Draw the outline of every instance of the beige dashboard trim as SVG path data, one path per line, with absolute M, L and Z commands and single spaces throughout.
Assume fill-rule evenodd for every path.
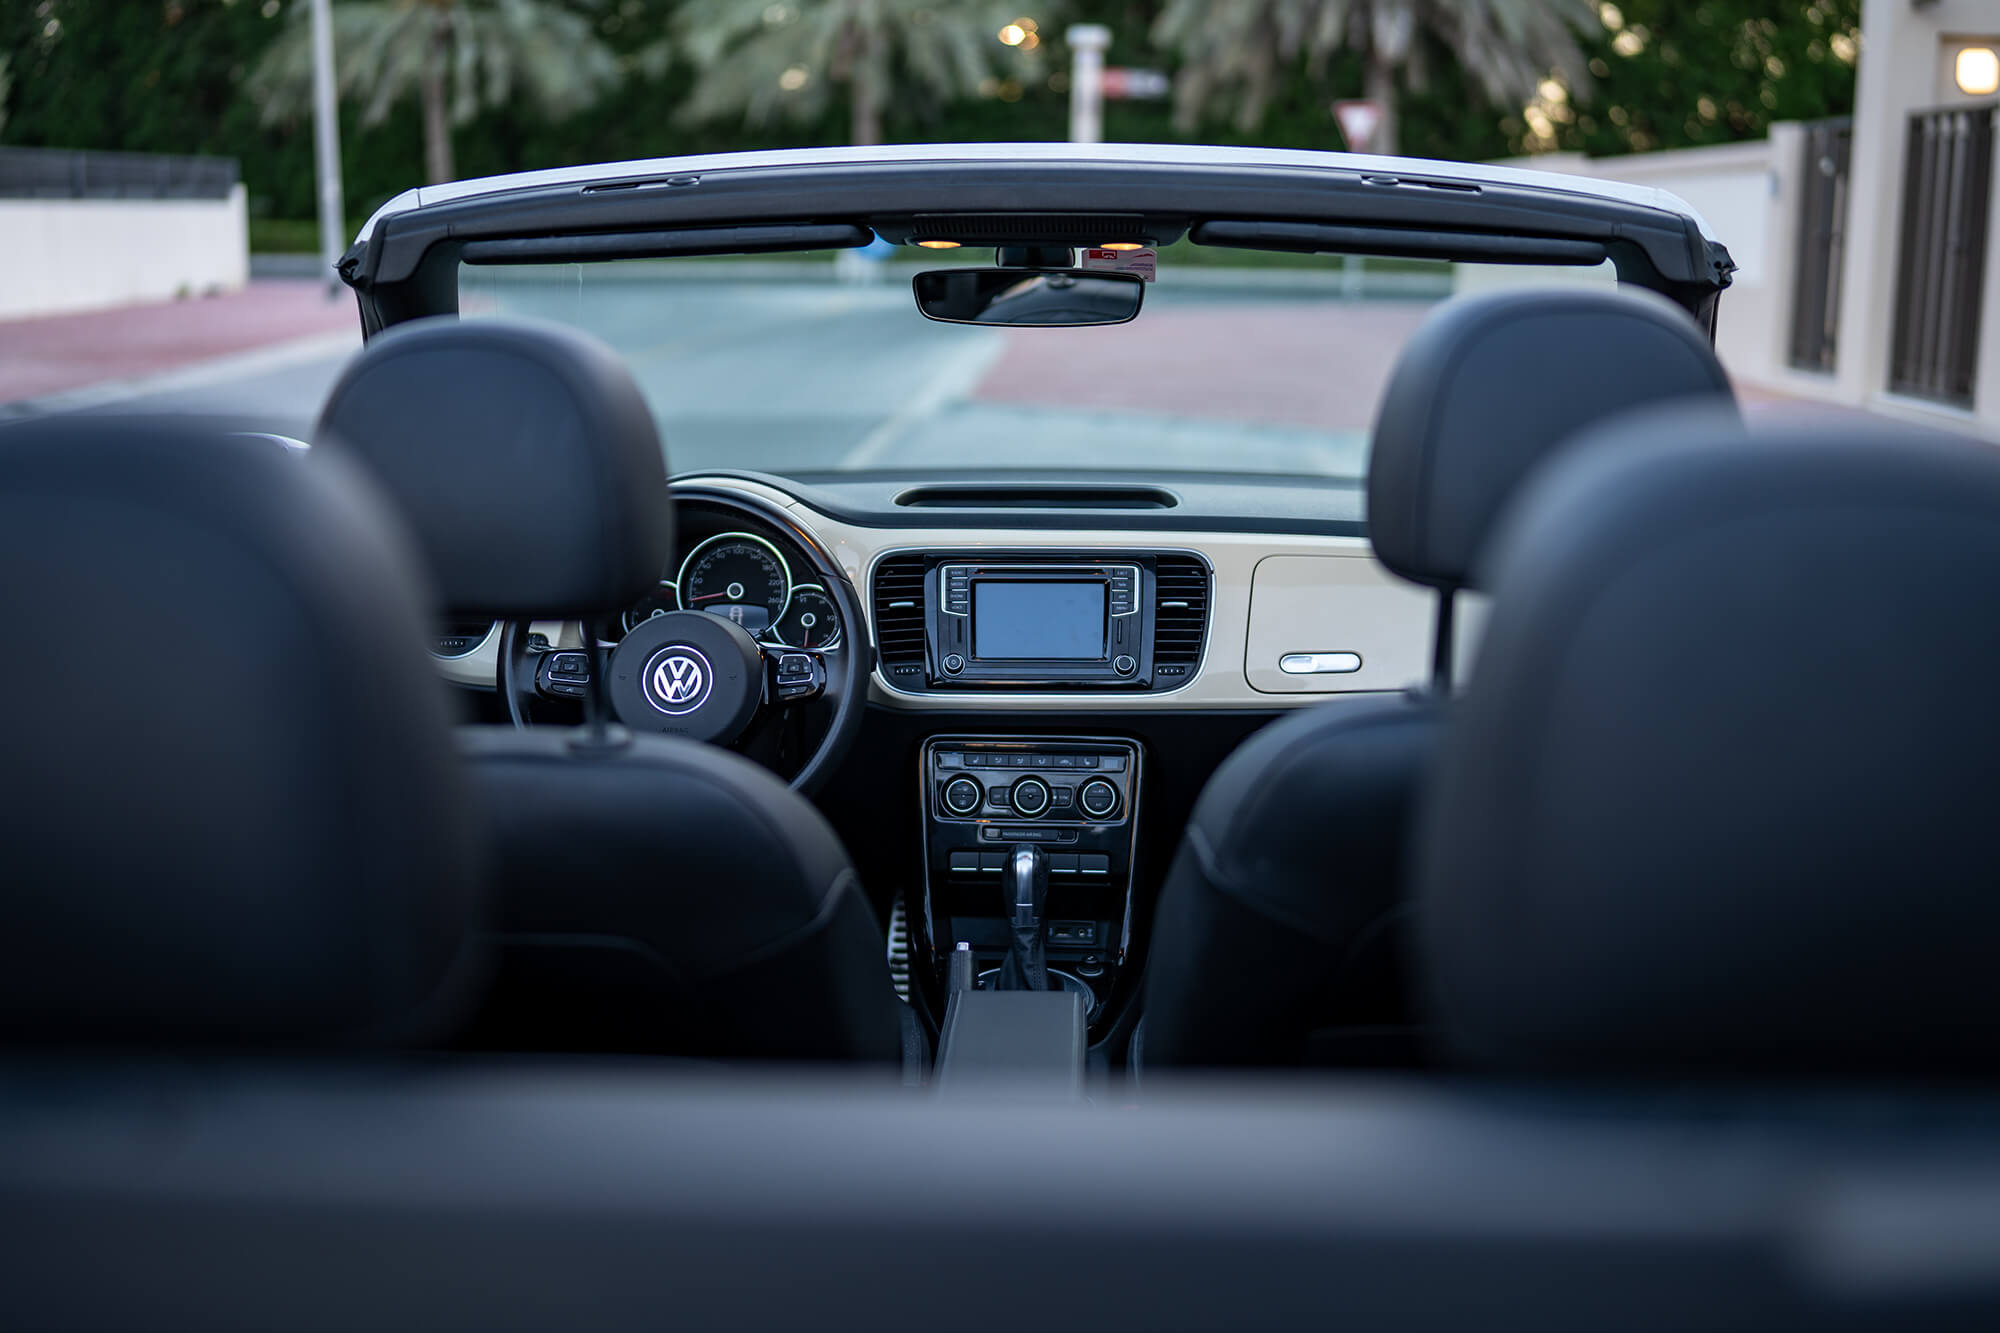
M 1270 693 L 1253 688 L 1246 669 L 1254 575 L 1260 563 L 1274 556 L 1307 556 L 1337 561 L 1321 595 L 1299 588 L 1288 614 L 1307 618 L 1351 616 L 1357 592 L 1366 594 L 1367 622 L 1342 635 L 1341 644 L 1385 664 L 1427 662 L 1432 606 L 1429 593 L 1396 579 L 1376 561 L 1365 538 L 1177 530 L 1103 532 L 1089 529 L 868 528 L 839 520 L 774 487 L 742 478 L 701 475 L 676 479 L 757 499 L 784 511 L 820 540 L 859 592 L 865 616 L 872 618 L 867 579 L 876 561 L 887 552 L 930 549 L 971 551 L 1080 548 L 1112 554 L 1170 549 L 1193 551 L 1206 557 L 1213 572 L 1209 636 L 1201 667 L 1186 685 L 1164 693 L 1066 695 L 970 691 L 935 696 L 915 695 L 893 688 L 878 671 L 870 674 L 870 701 L 903 711 L 1015 711 L 1116 713 L 1192 709 L 1277 709 L 1306 705 L 1328 698 L 1328 693 Z M 497 634 L 471 656 L 438 661 L 447 679 L 492 687 L 497 675 Z M 1370 671 L 1356 678 L 1343 693 L 1384 692 L 1420 683 Z M 538 621 L 533 627 L 561 647 L 581 643 L 577 625 Z M 1303 632 L 1299 642 L 1319 643 L 1323 637 Z
M 966 691 L 939 696 L 913 695 L 890 686 L 877 670 L 871 678 L 871 700 L 886 707 L 909 711 L 1083 711 L 1101 713 L 1179 709 L 1274 709 L 1310 704 L 1327 696 L 1262 693 L 1252 688 L 1245 669 L 1253 576 L 1258 563 L 1276 554 L 1328 557 L 1342 562 L 1343 577 L 1330 583 L 1323 613 L 1336 614 L 1345 589 L 1369 588 L 1374 609 L 1365 646 L 1397 661 L 1426 661 L 1432 611 L 1429 594 L 1394 578 L 1376 561 L 1365 538 L 1172 530 L 1106 532 L 1088 529 L 870 528 L 844 523 L 770 487 L 729 479 L 727 484 L 787 508 L 801 525 L 817 533 L 860 593 L 865 615 L 873 616 L 866 582 L 876 560 L 890 551 L 1080 548 L 1112 554 L 1170 549 L 1191 550 L 1208 558 L 1213 574 L 1209 637 L 1202 665 L 1188 685 L 1165 693 L 1069 695 Z M 1364 692 L 1400 689 L 1419 682 L 1371 677 Z

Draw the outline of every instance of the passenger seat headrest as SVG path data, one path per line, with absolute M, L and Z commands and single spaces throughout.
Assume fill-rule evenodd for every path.
M 417 537 L 450 615 L 479 617 L 578 616 L 614 613 L 652 591 L 670 563 L 674 541 L 665 460 L 654 420 L 633 378 L 610 348 L 583 333 L 559 325 L 515 320 L 439 317 L 397 326 L 373 337 L 334 384 L 317 426 L 315 448 L 352 455 L 379 480 Z
M 462 799 L 443 690 L 424 651 L 426 598 L 411 545 L 361 479 L 335 460 L 303 460 L 268 440 L 129 419 L 78 418 L 0 426 L 0 618 L 24 635 L 0 660 L 0 684 L 10 709 L 0 771 L 0 1042 L 369 1045 L 417 1037 L 449 1014 L 476 964 L 480 874 L 475 831 Z
M 1505 522 L 1493 545 L 1492 606 L 1476 673 L 1448 731 L 1418 842 L 1421 955 L 1438 1017 L 1457 1056 L 1504 1069 L 1729 1074 L 2000 1071 L 2000 895 L 1994 892 L 2000 793 L 2000 621 L 1988 609 L 2000 576 L 2000 457 L 1989 446 L 1882 424 L 1816 425 L 1751 437 L 1728 415 L 1677 412 L 1592 433 L 1549 470 Z
M 1655 294 L 1622 289 L 1504 291 L 1448 301 L 1427 319 L 1403 350 L 1385 392 L 1373 431 L 1368 480 L 1368 525 L 1375 554 L 1393 573 L 1444 592 L 1477 586 L 1475 561 L 1498 515 L 1525 476 L 1578 430 L 1639 407 L 1690 397 L 1733 403 L 1729 382 L 1706 338 L 1685 312 Z

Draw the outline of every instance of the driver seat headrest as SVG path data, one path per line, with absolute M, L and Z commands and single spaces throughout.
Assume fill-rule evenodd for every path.
M 449 615 L 472 617 L 581 616 L 615 613 L 652 591 L 671 561 L 674 540 L 664 453 L 651 412 L 631 375 L 609 347 L 581 332 L 556 324 L 516 320 L 438 317 L 396 326 L 373 337 L 333 386 L 316 429 L 316 447 L 357 458 L 387 491 L 421 544 Z
M 0 755 L 0 1041 L 45 1044 L 364 1046 L 421 1038 L 450 1016 L 477 971 L 482 846 L 463 796 L 443 692 L 423 648 L 427 593 L 408 542 L 364 481 L 336 459 L 299 459 L 264 439 L 98 416 L 0 426 L 0 617 L 30 636 L 0 657 L 0 683 L 12 709 Z
M 1448 301 L 1430 316 L 1406 345 L 1391 376 L 1374 426 L 1367 485 L 1369 533 L 1376 555 L 1393 573 L 1443 592 L 1478 586 L 1476 562 L 1498 516 L 1528 473 L 1580 429 L 1638 408 L 1687 397 L 1734 404 L 1729 381 L 1706 338 L 1684 311 L 1654 293 L 1621 289 L 1502 291 Z
M 1750 435 L 1728 414 L 1678 412 L 1608 427 L 1577 442 L 1511 513 L 1493 544 L 1492 608 L 1476 672 L 1447 732 L 1417 844 L 1421 953 L 1436 1014 L 1460 1059 L 1517 1071 L 1731 1074 L 2000 1071 L 2000 994 L 1992 984 L 2000 937 L 1993 829 L 2000 802 L 2000 623 L 1986 608 L 2000 577 L 2000 454 L 1983 444 L 1883 424 L 1813 425 Z

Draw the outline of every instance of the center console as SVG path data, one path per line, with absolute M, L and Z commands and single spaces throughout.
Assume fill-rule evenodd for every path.
M 1142 762 L 1141 747 L 1120 738 L 961 735 L 932 737 L 925 745 L 920 759 L 925 835 L 924 933 L 931 950 L 930 964 L 941 972 L 955 947 L 968 944 L 980 975 L 996 973 L 1010 946 L 999 888 L 1011 848 L 1038 846 L 1047 856 L 1046 939 L 1050 979 L 1082 995 L 1087 1014 L 1099 1010 L 1125 954 Z

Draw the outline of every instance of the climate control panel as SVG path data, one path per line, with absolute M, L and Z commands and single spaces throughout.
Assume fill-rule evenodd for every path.
M 933 816 L 948 821 L 967 821 L 991 825 L 993 835 L 980 834 L 985 841 L 1005 841 L 1010 828 L 1018 840 L 1059 844 L 1068 839 L 1051 827 L 1118 824 L 1128 815 L 1136 752 L 1126 743 L 1023 741 L 933 741 L 926 764 Z

